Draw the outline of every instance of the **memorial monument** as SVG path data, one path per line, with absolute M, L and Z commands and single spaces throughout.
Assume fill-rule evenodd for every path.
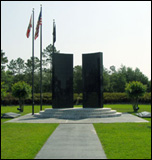
M 96 52 L 98 53 L 83 54 L 82 57 L 82 66 L 83 84 L 83 108 L 103 108 L 103 53 L 101 52 Z
M 52 107 L 55 108 L 72 108 L 73 106 L 73 54 L 66 54 L 56 53 L 53 55 L 53 59 L 52 80 Z
M 82 68 L 83 88 L 83 108 L 103 108 L 103 53 L 101 52 L 96 52 L 98 53 L 83 54 L 82 57 Z M 72 108 L 73 106 L 73 54 L 63 54 L 59 53 L 59 54 L 55 53 L 53 56 L 53 60 L 52 89 L 52 104 L 53 108 Z
M 111 110 L 111 108 L 103 108 L 103 53 L 101 52 L 96 52 L 98 53 L 84 54 L 82 56 L 82 66 L 83 88 L 83 108 L 72 108 L 73 106 L 73 54 L 56 54 L 58 53 L 53 54 L 52 85 L 52 103 L 53 109 L 48 108 L 44 111 L 40 111 L 39 117 L 44 118 L 48 118 L 67 119 L 80 120 L 78 119 L 93 118 L 114 117 L 121 116 L 121 113 L 114 111 L 116 110 Z

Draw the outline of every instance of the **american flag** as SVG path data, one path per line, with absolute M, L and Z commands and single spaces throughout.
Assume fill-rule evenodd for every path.
M 39 16 L 37 23 L 35 35 L 35 40 L 38 36 L 39 32 L 39 25 L 42 25 L 42 15 L 41 10 Z
M 30 32 L 32 25 L 31 23 L 32 15 L 31 16 L 30 21 L 28 26 L 26 34 L 27 38 L 29 38 Z

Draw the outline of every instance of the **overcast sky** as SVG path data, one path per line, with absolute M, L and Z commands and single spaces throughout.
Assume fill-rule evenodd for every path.
M 33 7 L 34 9 L 34 30 L 35 30 L 40 10 L 40 4 L 42 4 L 42 48 L 45 49 L 50 43 L 52 44 L 53 19 L 55 19 L 56 27 L 56 40 L 55 47 L 62 53 L 74 53 L 74 66 L 78 65 L 82 65 L 82 53 L 86 53 L 103 52 L 103 63 L 105 68 L 109 69 L 110 66 L 114 65 L 118 70 L 123 64 L 127 67 L 132 67 L 133 70 L 137 67 L 151 80 L 151 2 L 149 1 L 127 1 L 86 1 L 22 1 L 1 1 L 1 48 L 5 53 L 9 60 L 20 58 L 24 59 L 25 61 L 31 57 L 32 53 L 32 33 L 29 38 L 26 37 L 26 33 Z M 35 56 L 39 57 L 40 53 L 40 36 L 35 41 Z

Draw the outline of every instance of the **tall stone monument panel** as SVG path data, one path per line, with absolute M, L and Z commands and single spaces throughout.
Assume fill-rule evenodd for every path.
M 56 54 L 55 52 L 53 59 L 53 68 L 52 81 L 53 85 L 52 92 L 52 104 L 53 108 L 72 108 L 73 106 L 73 54 Z
M 99 52 L 97 53 L 83 54 L 82 57 L 82 64 L 83 88 L 83 107 L 86 108 L 102 108 L 103 106 L 103 53 L 101 52 Z

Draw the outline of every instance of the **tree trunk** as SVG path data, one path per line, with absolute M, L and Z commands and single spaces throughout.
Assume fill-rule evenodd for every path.
M 133 104 L 133 108 L 134 112 L 138 112 L 139 109 L 138 104 L 138 97 L 134 99 Z
M 20 98 L 19 100 L 20 112 L 23 112 L 24 110 L 24 101 Z

